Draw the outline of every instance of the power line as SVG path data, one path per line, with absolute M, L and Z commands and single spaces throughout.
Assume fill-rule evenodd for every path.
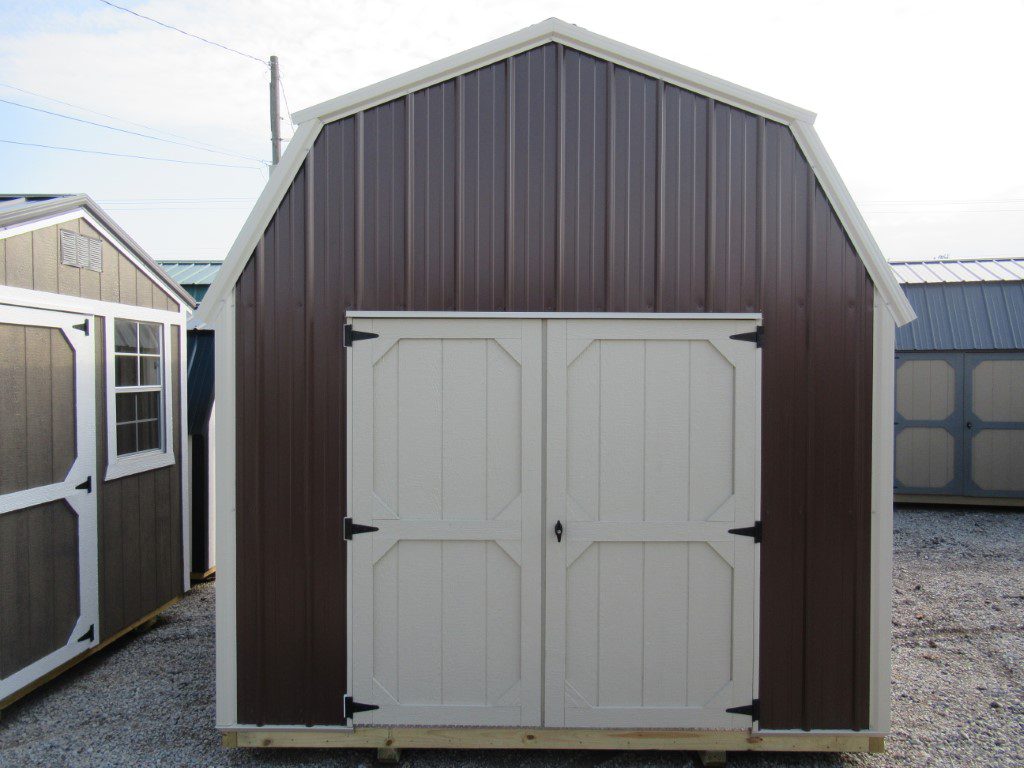
M 188 165 L 194 165 L 255 170 L 262 170 L 256 166 L 185 160 L 141 155 L 118 153 L 104 151 L 25 142 L 4 139 L 0 139 L 0 143 L 22 146 L 40 148 L 106 156 L 165 162 Z
M 130 9 L 116 4 L 107 0 L 98 0 L 103 4 L 156 24 L 167 29 L 238 55 L 258 62 L 269 67 L 269 62 L 260 58 L 184 30 L 168 23 L 163 22 Z
M 0 87 L 6 88 L 82 111 L 93 114 L 137 127 L 142 128 L 213 149 L 224 149 L 215 145 L 148 125 L 132 121 L 116 116 L 101 112 L 36 92 L 6 83 L 0 81 Z M 263 160 L 256 158 L 246 158 L 264 162 Z
M 222 150 L 210 149 L 192 144 L 164 138 L 131 130 L 105 124 L 69 115 L 0 98 L 0 103 L 2 103 L 92 126 L 103 128 L 121 133 L 189 148 L 195 150 L 230 156 L 262 163 L 260 159 Z

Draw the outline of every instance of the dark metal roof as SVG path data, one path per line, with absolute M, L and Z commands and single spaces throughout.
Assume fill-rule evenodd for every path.
M 62 194 L 58 195 L 42 194 L 0 194 L 0 228 L 10 227 L 80 208 L 85 209 L 99 221 L 141 261 L 176 295 L 190 308 L 195 308 L 196 303 L 192 296 L 174 279 L 87 194 Z
M 896 349 L 903 351 L 926 350 L 1024 350 L 1024 282 L 986 282 L 982 283 L 941 283 L 904 285 L 905 292 L 917 314 L 917 319 L 896 330 Z
M 192 435 L 204 433 L 208 424 L 214 398 L 214 335 L 212 331 L 190 330 L 187 336 L 188 357 L 187 370 L 188 416 L 188 434 Z

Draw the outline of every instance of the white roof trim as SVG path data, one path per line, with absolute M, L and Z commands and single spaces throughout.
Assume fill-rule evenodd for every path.
M 242 228 L 199 309 L 196 320 L 200 325 L 211 321 L 216 306 L 233 286 L 324 124 L 551 42 L 556 42 L 768 118 L 789 125 L 891 313 L 899 326 L 911 321 L 916 315 L 812 126 L 815 114 L 771 97 L 684 66 L 553 18 L 477 47 L 295 113 L 299 128 Z
M 128 246 L 106 226 L 107 221 L 102 221 L 84 205 L 74 208 L 9 225 L 5 227 L 0 227 L 0 240 L 6 239 L 47 227 L 79 219 L 83 220 L 117 251 L 124 256 L 140 271 L 163 293 L 176 304 L 191 309 L 189 305 L 183 303 L 181 294 L 186 294 L 179 284 L 170 285 L 166 277 L 158 274 L 140 257 L 136 251 Z M 179 290 L 172 290 L 176 285 Z

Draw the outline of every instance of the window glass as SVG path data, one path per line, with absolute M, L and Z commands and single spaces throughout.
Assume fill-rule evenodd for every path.
M 138 323 L 122 320 L 115 320 L 115 352 L 136 352 L 138 344 L 137 333 Z
M 115 350 L 114 373 L 116 431 L 116 451 L 119 456 L 161 449 L 163 445 L 163 366 L 162 325 L 117 319 L 115 323 Z

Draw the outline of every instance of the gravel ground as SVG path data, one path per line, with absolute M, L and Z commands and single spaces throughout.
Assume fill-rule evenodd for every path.
M 730 755 L 731 766 L 1023 766 L 1024 757 L 1024 514 L 950 511 L 898 511 L 895 523 L 894 668 L 894 724 L 886 755 Z M 0 723 L 0 766 L 346 766 L 368 768 L 374 764 L 371 751 L 263 750 L 223 750 L 214 729 L 213 652 L 214 585 L 201 585 L 150 628 L 114 645 L 6 710 Z M 408 751 L 402 765 L 495 768 L 555 766 L 575 768 L 683 767 L 693 763 L 687 753 Z

